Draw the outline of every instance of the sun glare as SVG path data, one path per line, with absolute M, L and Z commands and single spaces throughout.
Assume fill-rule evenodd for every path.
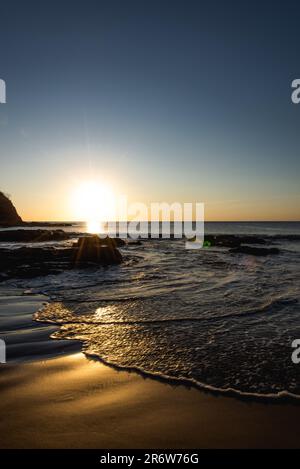
M 81 220 L 86 222 L 88 232 L 93 233 L 99 233 L 104 231 L 105 226 L 105 222 L 109 221 L 114 219 L 115 209 L 115 198 L 112 190 L 108 185 L 94 181 L 85 181 L 77 186 L 72 195 L 73 213 L 77 220 Z

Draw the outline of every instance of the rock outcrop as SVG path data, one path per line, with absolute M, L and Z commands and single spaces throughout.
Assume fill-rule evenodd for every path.
M 243 245 L 241 246 L 230 249 L 230 252 L 233 253 L 247 254 L 250 255 L 259 256 L 274 255 L 279 254 L 279 249 L 277 248 L 260 248 L 252 246 Z
M 225 235 L 219 234 L 221 235 L 205 235 L 205 242 L 206 246 L 228 247 L 232 248 L 239 247 L 240 245 L 245 243 L 250 244 L 265 244 L 266 242 L 262 237 L 254 236 L 231 235 Z
M 35 242 L 58 241 L 63 241 L 68 239 L 76 237 L 76 233 L 65 232 L 65 231 L 58 229 L 54 230 L 32 229 L 15 229 L 13 230 L 8 230 L 0 231 L 0 242 Z
M 72 247 L 59 248 L 55 248 L 51 246 L 45 247 L 22 247 L 15 249 L 10 249 L 4 248 L 0 249 L 0 257 L 1 261 L 0 270 L 0 281 L 10 278 L 30 278 L 52 274 L 57 274 L 66 270 L 77 268 L 81 268 L 96 267 L 100 265 L 105 266 L 122 263 L 122 256 L 116 244 L 122 244 L 122 240 L 117 240 L 109 238 L 101 239 L 97 236 L 86 236 L 78 240 Z
M 73 257 L 75 264 L 82 264 L 88 262 L 105 265 L 110 264 L 116 264 L 122 262 L 122 256 L 117 248 L 117 244 L 122 240 L 107 237 L 103 239 L 99 238 L 96 234 L 92 236 L 87 236 L 79 238 L 77 242 L 73 244 L 73 248 L 74 252 Z
M 22 225 L 23 223 L 21 218 L 18 214 L 16 209 L 11 201 L 8 196 L 7 196 L 2 192 L 0 192 L 0 227 L 6 227 Z

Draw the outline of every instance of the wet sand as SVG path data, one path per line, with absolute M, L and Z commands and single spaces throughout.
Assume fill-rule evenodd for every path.
M 63 354 L 67 354 L 82 350 L 78 341 L 70 341 L 66 340 L 56 341 L 50 339 L 50 335 L 59 328 L 55 325 L 51 324 L 39 323 L 33 320 L 33 314 L 49 300 L 48 296 L 28 293 L 24 294 L 22 289 L 10 287 L 0 286 L 0 338 L 5 339 L 7 359 L 9 363 L 29 361 L 35 359 L 40 359 L 48 357 L 54 357 Z
M 141 376 L 133 372 L 118 371 L 97 361 L 86 358 L 80 351 L 80 342 L 48 339 L 57 326 L 38 323 L 32 320 L 32 315 L 48 298 L 42 295 L 23 295 L 21 290 L 0 288 L 0 328 L 6 341 L 9 360 L 8 364 L 0 364 L 0 448 L 198 448 L 300 447 L 300 441 L 298 429 L 300 417 L 300 405 L 283 403 L 270 404 L 240 401 L 230 397 L 216 396 L 180 385 L 176 386 Z
M 67 356 L 17 365 L 0 365 L 0 418 L 1 448 L 181 448 L 272 447 L 300 447 L 299 431 L 300 406 L 287 404 L 270 404 L 241 402 L 233 398 L 215 396 L 181 386 L 176 387 L 124 371 L 117 371 L 98 362 L 89 360 L 81 352 Z

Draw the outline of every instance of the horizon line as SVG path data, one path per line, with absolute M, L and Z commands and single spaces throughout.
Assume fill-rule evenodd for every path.
M 300 219 L 298 220 L 204 220 L 204 223 L 300 223 Z M 81 220 L 23 220 L 24 223 L 66 223 L 70 224 L 79 223 L 83 224 L 88 222 L 87 221 Z M 149 223 L 153 222 L 168 223 L 168 220 L 163 221 L 161 220 L 142 220 L 138 221 L 134 220 L 126 220 L 120 221 L 116 220 L 102 221 L 100 220 L 101 223 L 128 223 L 132 221 L 136 221 L 138 223 Z M 171 223 L 180 223 L 179 221 L 170 220 Z M 186 220 L 186 222 L 195 222 L 198 220 Z M 184 221 L 180 222 L 184 223 Z

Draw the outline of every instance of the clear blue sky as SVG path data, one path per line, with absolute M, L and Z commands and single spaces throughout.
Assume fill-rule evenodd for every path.
M 207 219 L 227 220 L 300 219 L 299 161 L 300 151 L 300 107 L 291 103 L 291 80 L 300 77 L 300 4 L 296 1 L 169 1 L 165 0 L 121 1 L 13 1 L 0 3 L 0 77 L 7 83 L 7 104 L 0 106 L 0 189 L 10 193 L 25 219 L 69 219 L 67 199 L 72 187 L 85 179 L 102 179 L 134 201 L 205 201 Z

